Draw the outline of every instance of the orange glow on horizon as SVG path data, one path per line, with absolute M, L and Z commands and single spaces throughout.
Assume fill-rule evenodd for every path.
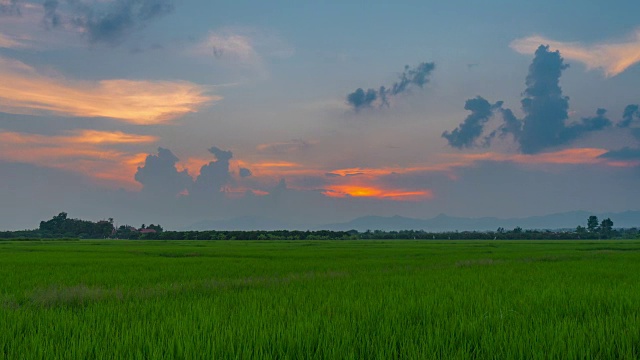
M 429 199 L 433 199 L 433 192 L 428 189 L 417 190 L 395 189 L 386 189 L 369 186 L 351 185 L 348 184 L 344 185 L 330 185 L 323 193 L 325 196 L 337 198 L 355 197 L 383 199 L 401 201 L 416 201 Z

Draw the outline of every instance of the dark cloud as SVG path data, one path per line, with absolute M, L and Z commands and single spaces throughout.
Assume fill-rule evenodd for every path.
M 382 86 L 377 90 L 371 88 L 366 90 L 359 88 L 347 95 L 346 101 L 356 112 L 363 108 L 370 107 L 378 100 L 380 107 L 389 105 L 389 98 L 398 95 L 407 91 L 414 86 L 421 88 L 429 82 L 429 76 L 435 68 L 435 64 L 424 62 L 413 68 L 406 65 L 403 72 L 399 77 L 399 81 L 396 82 L 389 88 Z
M 623 160 L 640 161 L 640 148 L 632 148 L 626 147 L 619 150 L 613 150 L 601 155 L 600 154 L 600 158 L 615 160 Z
M 240 177 L 244 178 L 246 177 L 250 177 L 252 174 L 251 170 L 246 168 L 240 168 L 239 173 Z
M 503 120 L 503 124 L 500 128 L 500 137 L 503 138 L 509 134 L 513 136 L 516 141 L 520 141 L 519 140 L 522 130 L 522 123 L 513 113 L 510 109 L 506 108 L 502 108 L 500 104 L 500 110 Z
M 219 197 L 224 186 L 230 183 L 232 179 L 229 169 L 229 162 L 233 155 L 231 151 L 225 151 L 215 147 L 213 147 L 207 150 L 216 157 L 216 160 L 202 166 L 200 170 L 200 174 L 194 183 L 189 195 L 191 195 L 205 199 L 209 199 L 212 197 Z
M 82 30 L 90 43 L 95 44 L 101 43 L 113 46 L 120 44 L 130 33 L 145 27 L 149 21 L 167 14 L 173 11 L 173 0 L 117 0 L 104 9 L 88 5 L 78 0 L 67 0 L 72 16 L 67 21 L 74 26 Z M 43 4 L 45 14 L 43 20 L 47 26 L 54 28 L 62 24 L 63 20 L 57 11 L 59 0 L 45 0 Z
M 459 127 L 450 132 L 444 132 L 442 136 L 448 140 L 450 146 L 458 148 L 472 147 L 478 144 L 477 139 L 482 135 L 485 124 L 495 112 L 500 112 L 503 121 L 499 128 L 486 136 L 482 145 L 488 146 L 496 136 L 503 138 L 511 134 L 523 153 L 530 154 L 537 153 L 549 147 L 564 145 L 581 137 L 590 132 L 596 132 L 609 127 L 613 124 L 605 115 L 606 109 L 598 109 L 595 117 L 584 118 L 577 122 L 567 125 L 569 104 L 569 97 L 563 95 L 559 82 L 562 72 L 568 67 L 558 51 L 549 51 L 549 47 L 541 45 L 536 51 L 526 79 L 526 86 L 521 103 L 525 117 L 521 120 L 516 117 L 510 109 L 502 107 L 501 100 L 493 105 L 481 97 L 467 100 L 464 108 L 472 112 Z M 625 119 L 634 116 L 638 109 L 627 107 L 629 111 L 625 111 Z
M 365 91 L 361 88 L 359 88 L 355 91 L 347 95 L 347 103 L 351 105 L 354 109 L 356 111 L 366 107 L 371 107 L 372 103 L 378 98 L 378 94 L 377 90 L 369 89 Z
M 20 8 L 19 5 L 19 0 L 0 0 L 0 15 L 16 16 L 20 16 L 21 14 Z
M 283 177 L 282 179 L 279 180 L 278 184 L 269 191 L 269 196 L 273 198 L 277 198 L 281 196 L 285 193 L 286 193 L 288 189 L 286 181 Z
M 174 196 L 189 188 L 193 182 L 186 170 L 182 171 L 178 171 L 175 166 L 179 159 L 169 150 L 159 147 L 157 155 L 148 155 L 143 166 L 138 168 L 134 179 L 143 185 L 143 191 L 152 194 L 161 194 Z
M 55 28 L 61 25 L 61 18 L 57 11 L 58 4 L 59 4 L 57 0 L 44 0 L 43 6 L 45 14 L 43 18 L 43 22 L 47 28 Z
M 588 118 L 583 118 L 580 122 L 572 124 L 564 128 L 560 135 L 560 141 L 563 143 L 568 142 L 580 137 L 589 132 L 598 131 L 611 126 L 612 122 L 605 116 L 607 110 L 600 108 L 596 111 L 596 116 Z
M 467 116 L 463 123 L 451 132 L 446 131 L 441 135 L 448 141 L 450 146 L 461 149 L 462 148 L 474 147 L 476 141 L 482 134 L 485 123 L 491 118 L 493 111 L 493 105 L 483 98 L 479 96 L 473 99 L 468 99 L 465 104 L 465 110 L 471 111 L 471 114 Z
M 208 149 L 209 152 L 215 156 L 218 161 L 227 162 L 233 157 L 233 155 L 231 151 L 225 151 L 220 149 L 216 147 L 212 147 Z
M 423 88 L 424 85 L 429 82 L 428 76 L 435 68 L 435 63 L 421 63 L 413 69 L 406 65 L 404 71 L 400 77 L 400 81 L 395 83 L 390 90 L 390 95 L 396 95 L 406 91 L 410 85 L 414 85 Z
M 312 147 L 312 143 L 308 141 L 301 139 L 294 139 L 289 141 L 263 144 L 257 146 L 257 150 L 264 152 L 268 152 L 276 154 L 281 154 L 307 150 Z
M 530 154 L 539 152 L 547 147 L 560 145 L 564 142 L 563 135 L 565 128 L 565 122 L 568 118 L 569 97 L 563 95 L 559 82 L 562 73 L 568 66 L 560 55 L 559 51 L 551 52 L 548 46 L 541 46 L 536 50 L 534 59 L 529 68 L 529 72 L 526 78 L 526 88 L 523 94 L 525 96 L 521 102 L 524 113 L 522 132 L 519 140 L 522 152 Z
M 622 121 L 618 123 L 618 126 L 624 128 L 630 127 L 634 122 L 640 122 L 640 113 L 638 105 L 631 104 L 631 105 L 626 106 L 624 110 L 623 115 Z

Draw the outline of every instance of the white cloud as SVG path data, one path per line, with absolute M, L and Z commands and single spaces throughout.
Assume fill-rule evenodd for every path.
M 566 42 L 556 41 L 537 35 L 514 40 L 510 45 L 511 48 L 522 54 L 532 54 L 541 45 L 549 45 L 551 50 L 559 50 L 563 57 L 572 60 L 578 61 L 585 64 L 589 70 L 596 69 L 602 69 L 607 77 L 615 76 L 623 72 L 628 68 L 640 61 L 640 28 L 626 41 L 614 43 L 599 43 L 587 45 L 577 42 Z
M 220 62 L 230 66 L 238 66 L 251 69 L 260 73 L 266 73 L 265 59 L 271 58 L 282 59 L 291 57 L 294 53 L 294 49 L 277 35 L 273 32 L 248 28 L 224 28 L 219 30 L 209 32 L 207 36 L 194 47 L 193 53 L 200 56 L 210 56 Z
M 201 54 L 211 55 L 217 59 L 233 62 L 239 62 L 242 64 L 256 66 L 261 65 L 262 59 L 255 50 L 252 40 L 248 37 L 243 35 L 226 33 L 219 33 L 211 32 L 197 47 L 197 52 Z

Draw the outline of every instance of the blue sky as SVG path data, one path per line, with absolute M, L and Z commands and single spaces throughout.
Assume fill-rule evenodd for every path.
M 307 3 L 244 1 L 106 0 L 0 0 L 0 215 L 0 229 L 34 228 L 39 221 L 65 210 L 70 216 L 96 219 L 112 217 L 121 222 L 160 223 L 177 229 L 201 220 L 256 216 L 301 227 L 348 220 L 361 215 L 400 215 L 424 218 L 442 213 L 464 216 L 525 216 L 574 210 L 601 211 L 637 210 L 640 197 L 634 188 L 640 177 L 640 118 L 637 85 L 640 74 L 640 2 L 499 1 L 395 2 L 338 1 Z M 360 88 L 373 97 L 357 106 L 347 99 Z M 513 115 L 512 128 L 507 127 L 507 109 Z M 535 104 L 525 111 L 522 100 Z

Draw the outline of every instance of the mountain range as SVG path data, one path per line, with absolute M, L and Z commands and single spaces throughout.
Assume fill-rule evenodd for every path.
M 258 217 L 242 217 L 223 220 L 207 220 L 198 222 L 188 226 L 183 230 L 280 230 L 284 229 L 293 230 L 328 230 L 339 231 L 356 230 L 360 231 L 373 230 L 395 231 L 404 230 L 422 230 L 435 232 L 452 231 L 485 231 L 496 230 L 499 226 L 508 230 L 518 227 L 525 229 L 574 229 L 579 225 L 586 227 L 587 218 L 592 215 L 596 215 L 601 220 L 607 218 L 612 219 L 616 228 L 640 227 L 640 211 L 613 212 L 596 214 L 584 211 L 573 211 L 546 215 L 516 218 L 482 217 L 478 218 L 456 217 L 443 214 L 427 219 L 423 219 L 398 216 L 387 217 L 377 216 L 363 216 L 347 222 L 319 225 L 297 224 L 291 224 L 281 221 Z

